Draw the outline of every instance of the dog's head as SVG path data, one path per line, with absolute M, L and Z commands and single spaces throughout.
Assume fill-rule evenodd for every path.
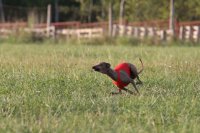
M 107 74 L 107 72 L 110 68 L 111 65 L 110 64 L 105 62 L 103 62 L 99 63 L 99 64 L 92 67 L 92 69 L 93 69 L 98 72 L 105 74 Z

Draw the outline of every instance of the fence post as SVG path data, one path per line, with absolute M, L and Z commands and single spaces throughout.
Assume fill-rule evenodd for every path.
M 184 32 L 183 27 L 182 25 L 179 30 L 179 39 L 182 40 L 183 40 L 183 30 Z
M 117 34 L 117 29 L 118 31 L 117 26 L 118 25 L 113 25 L 113 33 L 112 34 L 114 35 L 111 35 L 115 37 Z
M 147 34 L 148 38 L 150 38 L 154 37 L 155 33 L 153 28 L 152 27 L 148 27 L 150 28 L 147 28 Z
M 199 36 L 200 32 L 199 29 L 200 31 L 200 26 L 193 26 L 193 38 L 195 42 L 198 42 L 199 40 Z
M 198 26 L 197 38 L 197 42 L 200 42 L 200 26 Z
M 190 40 L 190 35 L 191 31 L 190 26 L 185 26 L 185 40 L 188 40 L 186 41 Z
M 134 33 L 133 34 L 134 38 L 139 38 L 139 33 L 140 35 L 139 31 L 139 27 L 134 27 L 133 30 L 134 28 Z

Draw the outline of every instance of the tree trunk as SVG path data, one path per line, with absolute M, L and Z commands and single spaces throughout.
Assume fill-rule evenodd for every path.
M 59 11 L 58 6 L 59 0 L 55 0 L 55 22 L 58 22 L 59 20 Z
M 105 20 L 105 16 L 104 5 L 102 1 L 101 6 L 101 18 L 104 22 Z
M 174 17 L 174 0 L 170 0 L 170 17 L 169 24 L 169 28 L 172 34 L 172 37 L 175 37 L 175 30 Z
M 50 30 L 49 29 L 51 25 L 51 5 L 49 4 L 47 8 L 47 35 L 49 38 L 50 34 Z
M 124 10 L 125 0 L 121 0 L 120 3 L 120 7 L 119 20 L 119 24 L 122 25 L 123 23 Z
M 5 22 L 5 18 L 4 13 L 2 0 L 0 0 L 0 22 Z
M 112 21 L 113 17 L 112 19 L 112 2 L 110 2 L 109 5 L 108 14 L 109 12 L 109 36 L 112 37 L 112 29 L 113 31 L 112 24 L 113 22 Z
M 90 0 L 89 9 L 89 10 L 88 22 L 91 22 L 92 20 L 92 14 L 93 4 L 93 0 Z

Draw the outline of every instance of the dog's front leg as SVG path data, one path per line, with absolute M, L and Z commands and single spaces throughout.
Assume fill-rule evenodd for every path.
M 121 90 L 117 91 L 119 92 L 112 92 L 109 94 L 113 95 L 122 94 Z
M 137 92 L 139 94 L 140 94 L 138 90 L 134 81 L 133 79 L 131 82 L 131 83 Z

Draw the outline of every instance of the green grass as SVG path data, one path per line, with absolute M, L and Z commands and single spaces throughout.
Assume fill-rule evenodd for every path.
M 198 133 L 200 130 L 200 72 L 200 47 L 150 47 L 146 46 L 140 47 L 135 47 L 119 45 L 118 46 L 66 45 L 15 45 L 5 44 L 0 46 L 0 132 L 36 132 L 34 133 L 43 132 L 61 132 L 79 132 L 83 133 L 88 132 L 95 133 L 112 132 L 127 133 L 131 132 L 142 133 L 148 132 L 157 133 L 167 132 L 190 133 Z M 101 61 L 105 61 L 110 62 L 113 66 L 122 61 L 127 61 L 136 64 L 140 69 L 141 65 L 138 59 L 140 56 L 143 60 L 145 69 L 141 75 L 141 79 L 145 84 L 139 87 L 141 96 L 134 96 L 127 94 L 116 96 L 110 96 L 109 92 L 117 90 L 109 78 L 101 74 L 92 71 L 91 66 Z M 130 84 L 127 88 L 134 89 Z

